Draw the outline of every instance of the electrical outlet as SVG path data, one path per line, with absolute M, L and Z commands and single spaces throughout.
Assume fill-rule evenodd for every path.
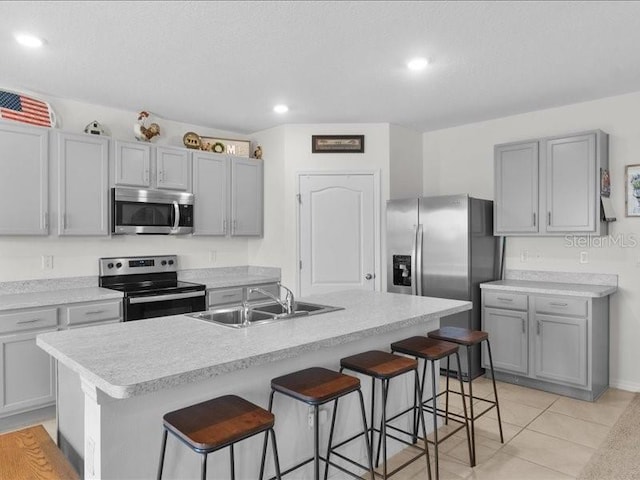
M 520 252 L 520 261 L 521 263 L 525 263 L 528 261 L 529 257 L 529 251 L 526 249 L 522 249 Z
M 209 250 L 209 260 L 212 264 L 216 262 L 217 257 L 217 253 L 215 250 L 211 250 L 210 252 Z
M 41 258 L 42 265 L 42 269 L 45 270 L 49 270 L 53 269 L 53 256 L 49 255 L 43 255 Z
M 580 252 L 580 260 L 579 260 L 581 264 L 585 264 L 589 263 L 589 258 L 588 253 L 587 251 L 584 251 Z

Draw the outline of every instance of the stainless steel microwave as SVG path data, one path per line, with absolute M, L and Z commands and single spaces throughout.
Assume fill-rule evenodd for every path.
M 172 192 L 157 190 L 125 188 L 117 187 L 112 189 L 112 234 L 188 234 L 193 232 L 193 194 L 180 192 Z

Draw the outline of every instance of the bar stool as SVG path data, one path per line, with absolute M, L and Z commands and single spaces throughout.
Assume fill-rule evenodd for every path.
M 471 437 L 474 460 L 476 454 L 474 421 L 495 407 L 496 409 L 501 443 L 504 443 L 499 404 L 495 380 L 489 337 L 487 332 L 456 327 L 443 327 L 428 333 L 428 337 L 435 339 L 454 343 L 466 347 L 467 351 L 469 392 L 468 397 L 470 400 L 470 412 L 469 419 L 471 427 Z M 471 347 L 481 343 L 486 340 L 493 386 L 494 396 L 493 401 L 478 397 L 473 397 L 473 391 L 471 373 Z M 487 408 L 475 416 L 473 404 L 475 400 L 491 404 Z M 465 397 L 464 390 L 461 385 L 461 393 L 457 392 L 451 392 L 460 394 Z
M 387 433 L 387 402 L 390 379 L 413 371 L 415 375 L 415 387 L 414 398 L 422 398 L 422 392 L 420 386 L 417 361 L 409 358 L 382 351 L 373 350 L 365 352 L 341 359 L 340 363 L 341 367 L 340 372 L 346 369 L 371 377 L 372 382 L 370 427 L 368 432 L 358 434 L 332 447 L 332 442 L 336 418 L 337 406 L 336 398 L 331 425 L 327 458 L 333 453 L 337 456 L 346 460 L 352 461 L 334 450 L 350 442 L 360 436 L 370 434 L 370 443 L 373 448 L 374 432 L 377 432 L 379 441 L 376 458 L 377 467 L 380 453 L 380 445 L 382 441 L 383 461 L 383 479 L 387 479 L 416 460 L 424 455 L 426 459 L 429 478 L 431 477 L 429 454 L 426 442 L 420 453 L 387 474 L 387 437 L 390 437 L 404 444 L 415 447 L 416 435 L 412 433 L 413 442 L 406 441 Z M 382 396 L 382 403 L 381 426 L 379 430 L 374 427 L 375 411 L 375 391 L 376 379 L 381 380 Z M 426 427 L 423 414 L 420 410 L 420 418 L 423 435 L 426 439 Z M 410 409 L 403 413 L 408 413 L 413 410 L 414 415 L 413 424 L 416 424 L 416 409 Z M 328 475 L 328 463 L 325 472 L 325 480 Z
M 201 480 L 206 478 L 208 454 L 229 446 L 231 479 L 235 479 L 234 444 L 258 434 L 265 432 L 265 444 L 271 434 L 273 446 L 273 454 L 276 472 L 276 478 L 280 479 L 279 464 L 275 434 L 273 429 L 274 421 L 273 414 L 242 398 L 234 395 L 226 395 L 165 414 L 163 418 L 163 435 L 161 453 L 157 477 L 160 480 L 162 476 L 168 431 L 174 435 L 196 453 L 202 454 L 201 465 Z
M 420 336 L 415 336 L 391 344 L 391 352 L 398 352 L 424 360 L 422 379 L 420 391 L 424 391 L 424 385 L 426 378 L 426 370 L 427 362 L 431 362 L 432 388 L 432 396 L 425 401 L 421 395 L 415 406 L 419 411 L 426 410 L 433 415 L 434 440 L 429 442 L 434 445 L 435 455 L 435 465 L 436 479 L 439 479 L 439 468 L 438 445 L 461 429 L 466 428 L 470 465 L 475 467 L 475 458 L 472 453 L 471 440 L 469 432 L 469 423 L 467 418 L 465 397 L 462 395 L 463 411 L 462 420 L 450 419 L 461 424 L 458 428 L 454 429 L 439 439 L 437 422 L 438 416 L 444 416 L 448 424 L 449 416 L 455 416 L 448 411 L 448 383 L 446 392 L 447 396 L 445 415 L 441 415 L 442 410 L 437 408 L 437 399 L 440 395 L 436 393 L 436 375 L 435 362 L 446 357 L 448 362 L 451 356 L 455 354 L 458 364 L 458 370 L 460 370 L 459 347 L 455 344 Z M 462 389 L 462 378 L 459 371 L 458 378 Z M 428 406 L 428 402 L 432 402 L 432 407 Z M 425 443 L 428 441 L 425 435 Z
M 364 402 L 358 378 L 320 367 L 312 367 L 272 379 L 271 384 L 271 392 L 269 402 L 269 411 L 272 412 L 274 395 L 277 392 L 304 403 L 313 407 L 314 411 L 314 456 L 282 472 L 283 476 L 309 463 L 314 461 L 314 479 L 319 480 L 319 470 L 320 460 L 329 465 L 329 459 L 320 456 L 319 447 L 319 406 L 335 400 L 337 408 L 337 399 L 349 394 L 357 392 L 359 396 L 364 433 L 368 431 L 365 413 Z M 364 434 L 365 442 L 369 463 L 368 469 L 372 480 L 374 475 L 371 454 L 371 450 L 367 435 Z M 267 438 L 265 438 L 259 480 L 263 479 L 267 444 Z M 336 464 L 330 463 L 335 467 L 359 480 L 361 477 Z

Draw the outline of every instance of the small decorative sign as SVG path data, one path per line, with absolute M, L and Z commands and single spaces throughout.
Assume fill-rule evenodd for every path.
M 312 153 L 364 153 L 364 135 L 312 135 Z
M 228 139 L 209 137 L 201 136 L 201 150 L 210 151 L 215 153 L 219 153 L 236 156 L 246 157 L 250 157 L 250 141 L 246 140 Z
M 629 217 L 640 217 L 640 164 L 628 165 L 626 167 L 625 189 L 626 193 L 626 215 Z

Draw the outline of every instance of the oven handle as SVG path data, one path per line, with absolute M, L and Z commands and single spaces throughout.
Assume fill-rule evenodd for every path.
M 164 295 L 147 296 L 143 297 L 134 297 L 128 299 L 130 304 L 149 303 L 153 302 L 175 300 L 180 299 L 193 298 L 203 296 L 207 293 L 204 291 L 198 291 L 196 292 L 191 292 L 174 294 Z
M 173 228 L 174 230 L 178 228 L 180 224 L 180 209 L 179 205 L 177 201 L 173 201 L 174 211 L 174 223 Z

